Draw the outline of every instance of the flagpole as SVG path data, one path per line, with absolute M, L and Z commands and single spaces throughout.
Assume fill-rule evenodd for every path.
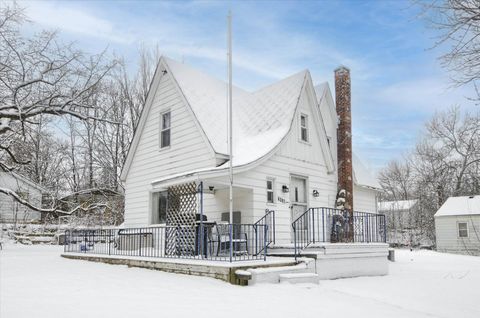
M 228 81 L 228 119 L 229 123 L 228 127 L 229 151 L 229 176 L 230 180 L 229 195 L 229 220 L 230 224 L 233 224 L 233 162 L 233 153 L 232 140 L 233 142 L 232 133 L 233 132 L 232 125 L 232 25 L 232 18 L 231 11 L 229 11 L 228 18 Z
M 229 221 L 230 225 L 229 228 L 230 246 L 229 250 L 230 262 L 232 261 L 233 255 L 233 200 L 233 155 L 232 140 L 233 142 L 232 133 L 233 129 L 232 128 L 232 40 L 231 23 L 232 17 L 230 9 L 227 20 L 228 24 L 227 44 L 228 48 L 228 116 L 228 135 L 229 157 L 229 176 L 230 180 L 229 193 Z

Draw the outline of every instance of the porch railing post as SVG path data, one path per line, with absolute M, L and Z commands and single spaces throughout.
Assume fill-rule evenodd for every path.
M 314 244 L 315 242 L 315 209 L 311 209 L 312 215 L 312 240 Z
M 253 226 L 253 229 L 255 233 L 255 255 L 258 255 L 259 251 L 258 253 L 258 233 L 257 226 L 255 223 Z
M 268 225 L 265 224 L 264 229 L 264 252 L 263 250 L 264 256 L 264 261 L 266 261 L 267 247 L 267 243 L 266 239 L 268 230 Z
M 371 242 L 370 241 L 370 235 L 369 231 L 370 225 L 369 223 L 371 222 L 368 222 L 368 214 L 367 217 L 367 243 Z
M 297 259 L 297 246 L 296 229 L 295 224 L 293 224 L 292 227 L 293 227 L 294 243 L 294 250 L 295 262 Z
M 276 236 L 275 231 L 276 228 L 275 223 L 275 212 L 274 209 L 272 213 L 273 223 L 272 221 L 273 227 L 271 231 L 273 232 L 273 242 L 275 245 L 275 234 Z
M 229 256 L 230 262 L 232 262 L 233 256 L 233 243 L 232 236 L 233 224 L 229 224 Z
M 200 233 L 199 237 L 200 241 L 197 245 L 200 249 L 201 250 L 197 251 L 200 256 L 200 258 L 203 258 L 204 254 L 204 234 L 203 215 L 203 181 L 201 181 L 199 185 L 200 199 L 200 225 L 199 229 Z
M 325 212 L 324 208 L 322 208 L 322 228 L 323 238 L 323 242 L 325 242 L 325 216 L 324 212 Z

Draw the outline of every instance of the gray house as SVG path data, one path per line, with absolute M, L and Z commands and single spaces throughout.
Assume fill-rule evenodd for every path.
M 21 197 L 36 206 L 41 206 L 42 199 L 42 195 L 45 191 L 42 187 L 37 184 L 14 172 L 6 173 L 8 172 L 0 172 L 0 187 L 6 188 L 14 191 Z M 5 222 L 26 222 L 41 220 L 41 213 L 35 211 L 20 204 L 10 196 L 0 193 L 0 221 Z
M 474 255 L 480 255 L 480 194 L 473 196 L 451 197 L 439 208 L 435 215 L 436 241 L 438 251 Z

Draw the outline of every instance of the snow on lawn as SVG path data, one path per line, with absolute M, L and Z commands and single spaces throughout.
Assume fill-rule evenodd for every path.
M 382 277 L 369 277 L 323 281 L 318 285 L 268 284 L 244 287 L 236 286 L 214 279 L 160 272 L 151 270 L 60 258 L 61 246 L 27 246 L 7 244 L 0 253 L 0 318 L 90 317 L 258 317 L 267 315 L 273 317 L 384 317 L 480 317 L 480 257 L 453 255 L 424 251 L 397 250 L 397 263 L 390 263 L 390 275 Z

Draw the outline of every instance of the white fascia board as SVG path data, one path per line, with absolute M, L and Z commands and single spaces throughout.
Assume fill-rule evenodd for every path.
M 163 55 L 159 60 L 151 83 L 149 89 L 145 103 L 144 107 L 142 109 L 139 121 L 134 133 L 134 136 L 130 145 L 125 163 L 120 176 L 121 181 L 125 181 L 129 170 L 133 160 L 134 155 L 138 146 L 139 141 L 147 119 L 147 116 L 152 106 L 157 89 L 162 77 L 163 77 L 163 72 L 160 71 L 160 67 L 164 66 L 163 59 L 164 61 Z

